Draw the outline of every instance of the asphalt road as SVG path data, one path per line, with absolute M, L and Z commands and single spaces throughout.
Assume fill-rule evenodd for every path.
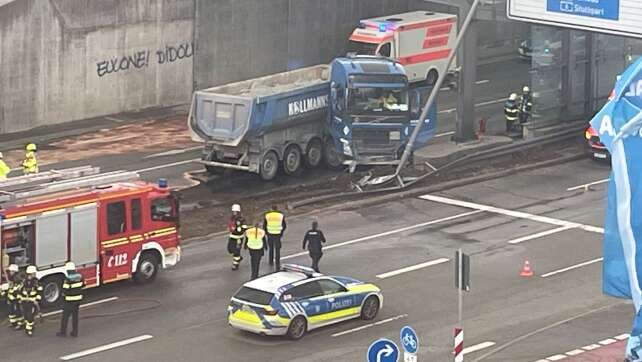
M 536 170 L 440 193 L 357 209 L 290 218 L 282 252 L 288 262 L 309 264 L 307 255 L 300 255 L 300 239 L 313 217 L 318 219 L 330 242 L 320 266 L 323 272 L 372 281 L 382 288 L 386 300 L 375 325 L 356 320 L 314 331 L 299 341 L 257 336 L 232 329 L 226 323 L 226 307 L 230 297 L 249 276 L 247 261 L 235 272 L 231 270 L 224 237 L 193 242 L 185 246 L 183 260 L 175 269 L 164 271 L 153 285 L 138 286 L 125 282 L 88 292 L 88 302 L 114 297 L 119 299 L 83 309 L 80 339 L 60 339 L 54 336 L 57 326 L 54 318 L 39 326 L 33 339 L 6 329 L 0 330 L 0 347 L 5 361 L 55 361 L 65 356 L 133 338 L 140 341 L 85 356 L 85 361 L 247 361 L 258 360 L 293 361 L 364 361 L 367 346 L 377 338 L 386 337 L 398 342 L 399 328 L 409 324 L 418 332 L 420 340 L 419 361 L 447 361 L 452 359 L 452 329 L 457 319 L 456 291 L 453 285 L 453 254 L 459 247 L 472 257 L 471 291 L 464 295 L 465 345 L 477 350 L 468 353 L 466 360 L 533 362 L 587 346 L 608 344 L 607 340 L 627 332 L 630 327 L 633 308 L 628 302 L 601 295 L 601 228 L 606 184 L 598 184 L 587 190 L 566 191 L 568 188 L 608 177 L 608 167 L 587 160 Z M 442 258 L 449 261 L 407 272 L 400 269 Z M 519 273 L 525 259 L 530 261 L 535 273 L 533 277 L 520 277 Z M 269 272 L 265 262 L 262 273 Z

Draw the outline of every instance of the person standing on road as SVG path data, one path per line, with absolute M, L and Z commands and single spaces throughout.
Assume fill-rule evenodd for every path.
M 522 90 L 522 94 L 520 98 L 519 108 L 520 114 L 519 112 L 520 124 L 523 124 L 527 122 L 531 116 L 532 106 L 533 106 L 532 101 L 532 97 L 530 92 L 530 88 L 528 86 L 524 86 Z
M 325 237 L 322 231 L 318 229 L 318 221 L 313 221 L 311 226 L 312 228 L 308 231 L 306 233 L 303 240 L 303 249 L 306 250 L 306 244 L 310 256 L 312 260 L 312 267 L 316 272 L 320 272 L 319 269 L 319 262 L 322 256 L 322 243 L 325 243 L 326 241 Z
M 234 204 L 232 207 L 232 214 L 228 223 L 229 236 L 227 249 L 229 254 L 232 256 L 232 270 L 237 270 L 242 259 L 241 253 L 241 249 L 243 238 L 248 227 L 246 224 L 245 220 L 241 214 L 241 208 L 239 204 Z
M 512 93 L 507 100 L 504 105 L 505 118 L 506 122 L 506 133 L 511 132 L 515 123 L 519 117 L 519 106 L 517 102 L 517 93 Z
M 3 285 L 0 292 L 0 296 L 5 297 L 7 302 L 8 312 L 8 318 L 11 328 L 18 330 L 22 328 L 23 321 L 19 298 L 19 294 L 22 288 L 23 280 L 23 276 L 19 272 L 19 267 L 15 264 L 10 264 L 7 271 L 9 283 Z
M 3 154 L 4 153 L 0 152 L 0 181 L 6 180 L 11 170 L 10 168 L 5 162 L 3 158 Z
M 267 233 L 267 240 L 269 248 L 269 265 L 274 265 L 276 261 L 276 270 L 280 270 L 280 253 L 282 237 L 286 227 L 286 223 L 284 214 L 278 211 L 277 206 L 272 206 L 272 210 L 265 214 L 263 226 Z
M 22 287 L 20 297 L 20 301 L 25 322 L 24 323 L 25 332 L 29 337 L 33 336 L 35 326 L 34 324 L 35 318 L 40 309 L 39 302 L 40 302 L 43 289 L 36 275 L 37 270 L 35 266 L 31 265 L 26 268 L 27 277 Z
M 64 303 L 60 330 L 56 335 L 60 337 L 66 337 L 67 326 L 70 316 L 72 319 L 72 331 L 70 335 L 73 337 L 78 337 L 78 329 L 79 307 L 83 298 L 82 289 L 84 286 L 84 280 L 81 274 L 76 271 L 75 263 L 71 262 L 67 262 L 65 265 L 67 275 L 63 283 L 63 287 Z
M 29 143 L 26 147 L 25 159 L 22 164 L 23 168 L 23 175 L 35 174 L 39 172 L 37 159 L 36 155 L 37 151 L 37 146 L 33 143 Z
M 248 229 L 245 234 L 245 248 L 249 249 L 251 264 L 251 281 L 259 277 L 259 271 L 260 261 L 264 253 L 267 248 L 266 235 L 265 231 L 259 227 L 259 223 L 255 223 L 254 227 Z

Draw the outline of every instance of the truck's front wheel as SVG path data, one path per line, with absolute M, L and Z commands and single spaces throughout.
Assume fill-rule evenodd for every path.
M 273 151 L 268 151 L 263 157 L 261 161 L 261 165 L 259 174 L 261 178 L 265 181 L 271 181 L 276 177 L 279 163 L 277 154 Z
M 340 168 L 343 164 L 343 155 L 337 151 L 332 139 L 327 139 L 324 149 L 324 157 L 326 165 L 330 168 L 335 170 Z

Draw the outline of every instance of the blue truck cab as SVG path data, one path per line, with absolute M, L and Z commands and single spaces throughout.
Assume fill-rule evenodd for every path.
M 402 65 L 389 58 L 369 56 L 355 56 L 346 58 L 337 58 L 331 64 L 330 87 L 330 108 L 328 112 L 328 130 L 332 144 L 326 146 L 327 150 L 335 150 L 335 154 L 329 154 L 326 159 L 330 165 L 346 164 L 351 166 L 362 165 L 383 165 L 397 164 L 414 128 L 420 107 L 421 98 L 417 90 L 410 91 L 407 76 Z M 435 111 L 434 106 L 418 140 L 418 146 L 422 145 L 435 134 Z

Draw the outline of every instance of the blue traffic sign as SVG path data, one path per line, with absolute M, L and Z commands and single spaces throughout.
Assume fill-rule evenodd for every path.
M 372 343 L 368 349 L 367 358 L 368 362 L 397 362 L 399 357 L 399 350 L 396 344 L 390 340 L 383 338 Z
M 620 7 L 619 0 L 547 0 L 547 11 L 572 15 L 612 20 L 619 20 L 619 15 Z
M 418 338 L 416 332 L 409 326 L 404 326 L 400 332 L 400 337 L 402 346 L 406 352 L 414 354 L 418 352 L 419 343 Z

